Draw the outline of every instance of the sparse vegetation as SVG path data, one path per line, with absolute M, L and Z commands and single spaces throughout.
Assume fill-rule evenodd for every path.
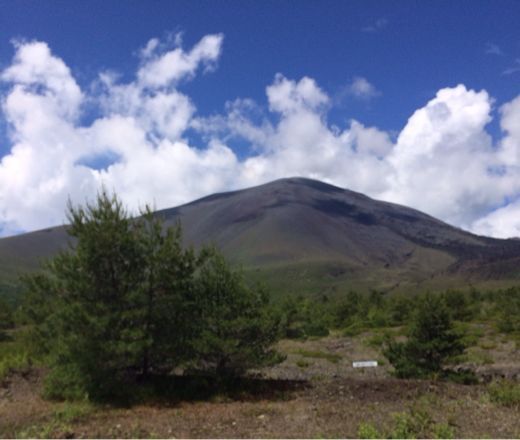
M 509 381 L 503 380 L 504 381 L 494 382 L 488 386 L 488 391 L 491 401 L 501 405 L 511 407 L 520 408 L 520 384 Z
M 4 432 L 23 437 L 48 437 L 73 435 L 75 427 L 87 423 L 99 413 L 90 401 L 124 392 L 133 396 L 122 403 L 171 402 L 171 398 L 210 401 L 217 405 L 249 404 L 255 393 L 240 388 L 244 382 L 227 380 L 243 375 L 249 368 L 260 377 L 281 371 L 284 379 L 298 378 L 312 383 L 320 398 L 309 398 L 312 403 L 338 399 L 335 406 L 328 406 L 323 417 L 333 417 L 338 406 L 350 401 L 342 400 L 349 385 L 359 383 L 377 393 L 391 382 L 383 352 L 398 376 L 449 380 L 452 387 L 478 382 L 474 371 L 517 355 L 513 351 L 520 341 L 517 314 L 520 287 L 501 291 L 447 291 L 443 293 L 407 295 L 374 291 L 366 295 L 356 292 L 275 297 L 234 270 L 215 249 L 204 247 L 197 251 L 183 246 L 180 227 L 167 228 L 147 211 L 141 219 L 129 219 L 118 201 L 104 194 L 97 205 L 71 209 L 72 231 L 77 247 L 57 257 L 41 273 L 25 278 L 26 297 L 20 308 L 14 301 L 0 302 L 0 380 L 6 385 L 19 372 L 26 376 L 35 362 L 50 367 L 45 390 L 48 397 L 78 399 L 74 402 L 52 403 L 46 416 L 23 426 L 14 425 Z M 412 438 L 416 437 L 451 438 L 460 434 L 462 415 L 456 424 L 439 416 L 433 408 L 444 405 L 444 397 L 421 407 L 399 406 L 362 393 L 354 395 L 373 411 L 380 403 L 386 412 L 382 420 L 353 424 L 350 434 L 363 438 Z M 495 411 L 516 411 L 520 405 L 520 391 L 514 382 L 496 382 L 489 386 L 477 385 L 479 395 Z M 115 436 L 170 436 L 176 433 L 136 424 L 125 428 L 111 426 L 102 433 Z M 265 399 L 271 404 L 299 399 L 302 394 L 290 394 L 278 381 L 271 390 L 269 379 L 258 388 L 267 390 Z M 248 409 L 258 414 L 253 421 L 266 428 L 271 417 L 283 417 L 286 404 L 269 413 L 261 404 Z M 349 367 L 352 360 L 379 359 L 377 370 L 356 370 Z M 271 348 L 282 335 L 289 360 L 280 367 L 268 368 L 284 359 Z M 171 372 L 178 366 L 187 375 L 177 382 Z M 426 381 L 398 382 L 420 389 Z M 343 431 L 321 431 L 311 435 L 333 436 Z M 236 429 L 231 420 L 225 422 L 229 429 Z M 312 417 L 322 417 L 318 406 Z M 355 380 L 344 386 L 346 378 Z M 223 431 L 204 431 L 216 435 Z
M 312 351 L 300 349 L 296 353 L 302 356 L 302 357 L 320 359 L 324 359 L 332 363 L 336 363 L 340 361 L 342 357 L 336 354 L 328 353 L 320 351 Z
M 428 412 L 425 410 L 420 410 L 416 408 L 412 408 L 408 411 L 398 412 L 392 414 L 392 418 L 386 431 L 381 432 L 372 423 L 363 422 L 359 425 L 357 433 L 358 438 L 365 439 L 377 439 L 381 438 L 398 439 L 405 439 L 428 438 L 451 439 L 455 437 L 455 430 L 447 423 L 435 423 Z
M 384 437 L 379 433 L 379 432 L 376 427 L 372 424 L 367 422 L 362 422 L 359 426 L 358 428 L 357 435 L 359 439 L 379 439 Z
M 3 380 L 10 372 L 24 370 L 30 366 L 30 358 L 29 354 L 24 346 L 15 342 L 5 342 L 0 344 L 0 385 Z

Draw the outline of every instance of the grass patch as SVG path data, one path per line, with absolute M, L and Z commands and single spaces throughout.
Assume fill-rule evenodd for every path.
M 312 364 L 311 363 L 303 359 L 299 359 L 296 363 L 296 364 L 298 367 L 303 369 L 308 367 Z
M 483 340 L 485 341 L 481 341 L 478 346 L 482 349 L 485 350 L 492 350 L 497 348 L 497 345 L 495 341 L 487 340 Z
M 84 419 L 95 411 L 97 407 L 86 401 L 80 401 L 76 402 L 64 402 L 53 412 L 49 420 L 42 423 L 30 426 L 16 433 L 16 438 L 70 438 L 73 434 L 73 423 L 77 422 Z
M 343 329 L 342 334 L 346 337 L 354 337 L 362 333 L 368 329 L 363 325 L 357 322 L 356 322 Z
M 58 408 L 54 411 L 53 416 L 53 420 L 60 421 L 66 423 L 76 422 L 83 419 L 95 411 L 96 407 L 87 401 L 80 401 L 78 402 L 65 402 Z
M 337 363 L 341 360 L 341 356 L 336 354 L 323 352 L 321 351 L 313 351 L 300 349 L 295 352 L 297 354 L 301 355 L 302 357 L 309 358 L 324 359 L 332 363 Z
M 441 439 L 451 439 L 455 437 L 455 433 L 454 428 L 447 423 L 435 423 L 427 411 L 411 408 L 409 412 L 404 412 L 394 413 L 390 424 L 385 431 L 380 431 L 372 423 L 363 422 L 358 426 L 357 437 L 361 439 L 378 439 L 382 438 L 397 439 L 434 438 Z
M 9 341 L 0 343 L 0 382 L 12 371 L 26 369 L 30 364 L 29 355 L 26 349 L 23 348 L 20 344 L 15 341 Z
M 489 365 L 494 363 L 493 357 L 488 353 L 484 351 L 478 350 L 468 350 L 464 355 L 467 362 L 473 363 L 477 365 Z
M 520 407 L 520 384 L 519 384 L 505 380 L 493 383 L 488 386 L 488 393 L 491 401 L 500 405 L 510 407 Z
M 384 334 L 375 334 L 371 336 L 365 339 L 364 338 L 363 344 L 369 347 L 374 348 L 379 348 L 382 346 L 386 339 L 386 335 Z
M 381 434 L 373 424 L 365 422 L 362 422 L 359 426 L 357 432 L 357 437 L 360 439 L 379 439 L 385 437 L 381 435 Z
M 478 345 L 479 341 L 484 335 L 484 330 L 482 327 L 463 322 L 458 321 L 454 323 L 454 329 L 457 333 L 462 335 L 462 341 L 466 347 L 470 347 Z

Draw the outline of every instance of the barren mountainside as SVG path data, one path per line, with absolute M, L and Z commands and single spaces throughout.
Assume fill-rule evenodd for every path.
M 513 282 L 517 279 L 520 260 L 520 243 L 515 240 L 499 240 L 478 236 L 449 225 L 423 213 L 403 206 L 374 200 L 364 195 L 310 179 L 288 178 L 244 190 L 212 195 L 181 206 L 156 212 L 168 225 L 180 221 L 183 227 L 185 242 L 197 246 L 204 243 L 214 243 L 234 262 L 241 265 L 249 275 L 263 281 L 278 291 L 308 293 L 332 293 L 354 288 L 364 290 L 375 288 L 387 290 L 415 288 L 457 287 L 486 282 Z M 57 227 L 0 240 L 0 276 L 10 280 L 17 273 L 36 268 L 41 260 L 66 247 L 67 237 L 65 227 Z

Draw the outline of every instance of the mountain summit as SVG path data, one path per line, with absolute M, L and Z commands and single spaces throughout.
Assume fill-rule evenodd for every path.
M 213 243 L 254 278 L 262 279 L 275 290 L 287 292 L 330 293 L 353 289 L 409 290 L 416 287 L 439 288 L 480 283 L 514 281 L 517 275 L 515 269 L 520 259 L 520 243 L 516 240 L 499 240 L 478 236 L 454 227 L 416 210 L 395 204 L 373 200 L 367 196 L 318 181 L 301 178 L 286 178 L 248 189 L 211 195 L 179 207 L 157 211 L 168 226 L 181 221 L 186 244 L 198 246 L 204 243 Z M 65 246 L 67 241 L 65 227 L 58 227 L 0 240 L 0 274 L 36 267 L 41 258 L 50 256 Z

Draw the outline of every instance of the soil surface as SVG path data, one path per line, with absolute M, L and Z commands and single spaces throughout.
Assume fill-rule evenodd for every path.
M 162 438 L 331 438 L 360 437 L 360 427 L 368 424 L 384 437 L 395 433 L 400 421 L 406 419 L 414 437 L 451 436 L 461 438 L 520 438 L 520 408 L 500 406 L 490 400 L 487 384 L 463 385 L 447 382 L 416 380 L 400 380 L 392 377 L 386 364 L 370 369 L 354 369 L 352 361 L 378 359 L 378 350 L 366 345 L 365 336 L 353 338 L 334 336 L 312 341 L 281 341 L 278 349 L 288 355 L 283 363 L 271 369 L 255 372 L 253 377 L 245 381 L 239 392 L 210 392 L 201 400 L 172 396 L 153 401 L 146 399 L 128 406 L 98 405 L 46 401 L 41 396 L 45 370 L 34 368 L 23 373 L 15 371 L 0 384 L 0 437 L 119 438 L 157 437 Z M 183 385 L 187 378 L 179 377 L 179 384 Z

